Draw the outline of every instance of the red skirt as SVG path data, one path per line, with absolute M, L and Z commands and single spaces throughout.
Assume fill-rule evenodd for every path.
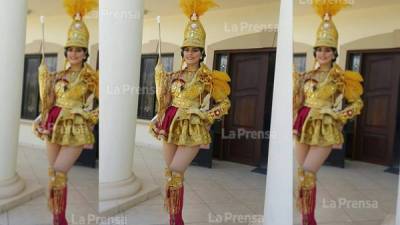
M 163 118 L 161 122 L 161 124 L 157 124 L 156 128 L 158 129 L 155 131 L 158 135 L 162 135 L 163 136 L 168 137 L 168 134 L 170 126 L 175 116 L 178 109 L 179 108 L 177 108 L 173 106 L 169 106 L 165 112 Z
M 298 111 L 296 119 L 293 126 L 293 130 L 296 132 L 294 133 L 300 135 L 305 121 L 310 111 L 310 108 L 305 106 L 302 106 Z
M 53 106 L 50 110 L 48 114 L 47 120 L 46 121 L 44 125 L 43 124 L 44 129 L 51 132 L 53 129 L 55 122 L 56 122 L 59 115 L 61 111 L 61 108 L 56 106 Z

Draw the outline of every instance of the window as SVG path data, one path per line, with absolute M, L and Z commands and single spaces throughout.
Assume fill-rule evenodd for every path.
M 41 60 L 41 54 L 36 54 L 34 55 L 26 55 L 25 58 L 24 68 L 23 91 L 22 101 L 21 118 L 23 119 L 34 120 L 39 114 L 39 96 L 38 73 L 38 68 L 40 64 Z M 56 71 L 57 63 L 57 54 L 46 54 L 45 61 L 47 65 L 50 72 Z
M 302 53 L 300 54 L 294 54 L 293 61 L 294 66 L 294 70 L 297 72 L 305 72 L 306 68 L 306 54 Z
M 155 90 L 154 73 L 154 69 L 157 63 L 158 59 L 158 55 L 143 55 L 141 61 L 140 86 L 139 100 L 138 113 L 138 119 L 151 119 L 155 116 L 156 112 L 155 106 L 156 102 Z M 164 67 L 164 70 L 168 72 L 172 72 L 173 68 L 173 58 L 174 58 L 173 54 L 163 54 L 161 60 Z
M 350 54 L 349 69 L 353 71 L 360 72 L 361 66 L 361 54 Z
M 216 62 L 215 69 L 219 71 L 226 72 L 227 74 L 228 70 L 227 72 L 228 62 L 228 54 L 222 53 L 224 54 L 218 54 L 216 55 L 217 59 L 216 57 Z

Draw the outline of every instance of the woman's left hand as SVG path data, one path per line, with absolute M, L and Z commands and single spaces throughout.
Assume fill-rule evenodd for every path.
M 70 113 L 74 114 L 78 114 L 85 118 L 86 120 L 88 117 L 88 113 L 81 108 L 75 108 L 71 109 Z
M 196 108 L 192 108 L 188 109 L 187 113 L 190 114 L 194 114 L 198 115 L 202 120 L 203 118 L 203 120 L 207 118 L 206 112 L 202 112 L 200 109 Z
M 327 114 L 331 116 L 335 119 L 338 119 L 338 113 L 337 113 L 330 108 L 324 108 L 320 110 L 320 113 L 323 114 Z

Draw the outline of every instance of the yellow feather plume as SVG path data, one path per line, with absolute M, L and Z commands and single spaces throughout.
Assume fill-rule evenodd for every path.
M 199 18 L 201 16 L 211 8 L 219 6 L 213 1 L 215 0 L 180 0 L 180 6 L 183 12 L 187 17 L 191 18 L 194 12 Z
M 345 71 L 344 74 L 345 89 L 344 94 L 345 98 L 350 102 L 352 102 L 358 99 L 363 93 L 363 87 L 361 84 L 361 83 L 363 80 L 362 76 L 359 73 L 351 71 Z
M 335 1 L 329 0 L 313 0 L 313 6 L 318 15 L 320 15 L 323 19 L 326 14 L 327 14 L 331 16 L 335 16 L 339 11 L 348 6 L 349 6 L 349 4 L 347 0 L 333 0 Z
M 230 82 L 230 78 L 229 75 L 223 72 L 218 71 L 214 71 L 210 74 L 212 74 L 212 81 L 213 89 L 212 94 L 213 98 L 217 100 L 218 101 L 225 99 L 226 97 L 230 95 L 231 90 L 229 85 L 228 82 Z
M 364 81 L 363 80 L 363 79 L 360 73 L 353 71 L 345 71 L 344 74 L 345 79 L 348 80 L 352 80 L 360 82 Z
M 82 17 L 83 17 L 89 13 L 91 11 L 97 9 L 98 5 L 98 0 L 64 0 L 64 6 L 66 10 L 67 13 L 73 18 L 78 14 Z

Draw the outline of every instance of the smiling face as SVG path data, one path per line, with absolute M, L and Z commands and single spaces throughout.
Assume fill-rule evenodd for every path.
M 318 47 L 317 49 L 316 47 L 315 56 L 317 61 L 321 66 L 326 65 L 331 65 L 335 58 L 335 53 L 333 49 L 329 47 Z
M 188 65 L 199 65 L 200 61 L 200 59 L 202 55 L 201 49 L 197 47 L 185 47 L 183 50 L 183 57 L 185 61 Z
M 67 52 L 66 56 L 68 61 L 71 65 L 82 65 L 83 62 L 86 56 L 86 53 L 84 49 L 80 47 L 68 47 L 66 52 Z

